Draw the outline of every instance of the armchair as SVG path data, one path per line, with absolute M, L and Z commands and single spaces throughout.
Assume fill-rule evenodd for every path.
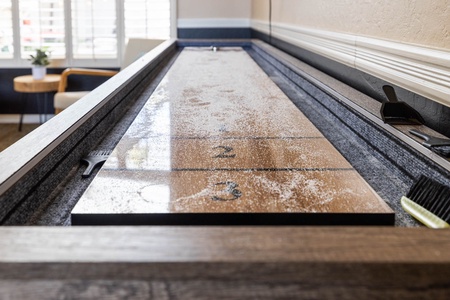
M 119 72 L 114 71 L 95 69 L 69 68 L 62 72 L 61 79 L 58 90 L 54 97 L 54 102 L 55 114 L 59 113 L 66 108 L 77 101 L 90 92 L 91 91 L 86 91 L 66 92 L 68 76 L 73 75 L 71 74 L 94 76 L 113 76 Z M 165 40 L 130 38 L 125 49 L 124 57 L 122 61 L 121 69 L 123 69 L 140 57 L 163 42 Z
M 55 114 L 61 113 L 61 111 L 77 101 L 90 92 L 91 91 L 80 91 L 66 92 L 68 76 L 74 74 L 80 75 L 99 76 L 113 76 L 119 72 L 113 71 L 93 69 L 71 68 L 67 68 L 62 72 L 58 90 L 54 97 L 54 102 Z

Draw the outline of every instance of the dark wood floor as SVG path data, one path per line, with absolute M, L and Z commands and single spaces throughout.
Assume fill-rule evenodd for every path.
M 38 124 L 23 124 L 22 129 L 19 133 L 18 129 L 18 125 L 16 124 L 0 124 L 0 151 L 2 151 L 35 129 L 40 125 Z

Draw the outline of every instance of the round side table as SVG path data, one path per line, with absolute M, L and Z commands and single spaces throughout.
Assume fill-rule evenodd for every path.
M 19 127 L 19 131 L 21 131 L 23 120 L 23 114 L 24 116 L 26 98 L 28 94 L 35 93 L 37 96 L 39 102 L 41 102 L 39 98 L 39 94 L 44 94 L 44 103 L 38 103 L 39 107 L 42 105 L 45 111 L 45 103 L 47 103 L 47 93 L 52 92 L 57 92 L 61 76 L 57 74 L 48 74 L 41 80 L 37 80 L 33 79 L 32 75 L 28 75 L 20 76 L 14 78 L 14 90 L 18 92 L 23 93 L 22 99 L 22 111 L 20 119 Z M 40 118 L 42 124 L 41 113 L 39 112 Z

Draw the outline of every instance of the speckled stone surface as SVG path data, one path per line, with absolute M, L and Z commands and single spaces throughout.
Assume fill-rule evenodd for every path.
M 389 208 L 350 165 L 254 62 L 242 48 L 221 48 L 217 51 L 203 48 L 185 48 L 162 82 L 151 96 L 110 157 L 82 197 L 72 212 L 72 224 L 136 224 L 134 215 L 141 215 L 137 224 L 194 224 L 189 220 L 183 221 L 187 214 L 196 214 L 196 224 L 218 224 L 210 221 L 211 214 L 219 214 L 225 224 L 240 224 L 234 214 L 258 214 L 258 224 L 292 224 L 282 214 L 299 214 L 297 224 L 387 224 L 385 216 L 393 213 Z M 380 220 L 365 218 L 365 214 L 380 215 Z M 247 224 L 255 224 L 251 217 Z

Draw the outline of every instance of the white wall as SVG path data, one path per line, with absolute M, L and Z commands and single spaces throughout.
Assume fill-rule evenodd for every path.
M 272 0 L 271 25 L 269 27 L 269 0 L 252 0 L 251 26 L 260 31 L 273 34 L 272 36 L 378 77 L 440 103 L 450 106 L 450 0 L 379 0 L 375 1 L 349 0 L 332 1 L 328 0 Z
M 178 28 L 195 28 L 201 27 L 205 28 L 224 27 L 250 27 L 251 9 L 251 0 L 178 0 Z
M 378 0 L 374 1 L 348 0 L 331 1 L 327 0 L 272 0 L 272 17 L 275 22 L 310 28 L 350 34 L 430 47 L 450 50 L 450 0 Z M 252 19 L 268 20 L 269 0 L 252 0 Z

